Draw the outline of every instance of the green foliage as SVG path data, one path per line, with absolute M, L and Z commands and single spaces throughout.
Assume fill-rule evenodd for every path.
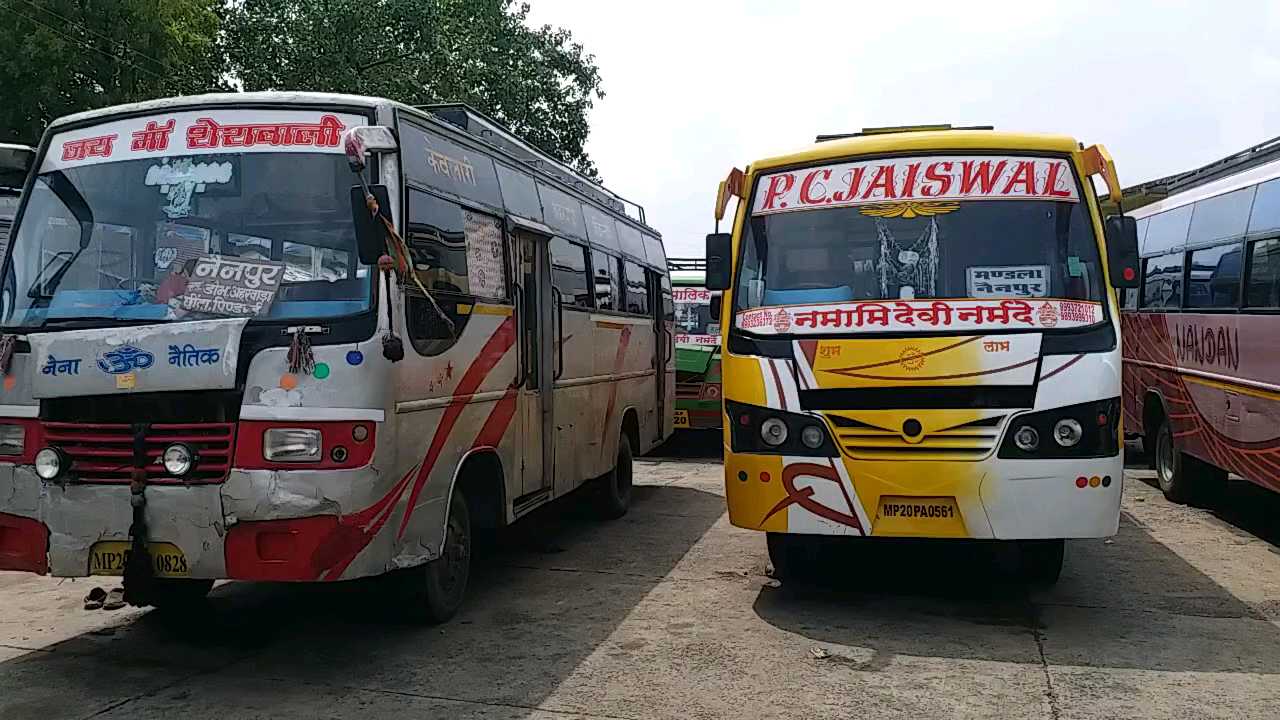
M 205 92 L 224 86 L 224 64 L 216 44 L 222 0 L 0 0 L 0 46 L 5 49 L 0 68 L 0 142 L 36 143 L 45 125 L 58 116 L 108 105 L 137 101 L 161 96 Z
M 245 0 L 230 5 L 223 21 L 229 72 L 248 89 L 298 89 L 386 96 L 412 105 L 459 100 L 486 112 L 540 148 L 594 178 L 597 172 L 583 149 L 588 130 L 587 114 L 596 99 L 603 97 L 598 67 L 567 30 L 545 26 L 535 29 L 525 25 L 529 6 L 509 0 Z

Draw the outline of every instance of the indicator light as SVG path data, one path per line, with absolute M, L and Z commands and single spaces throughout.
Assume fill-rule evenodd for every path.
M 1085 488 L 1089 482 L 1087 478 L 1083 476 L 1078 476 L 1075 483 L 1078 488 Z

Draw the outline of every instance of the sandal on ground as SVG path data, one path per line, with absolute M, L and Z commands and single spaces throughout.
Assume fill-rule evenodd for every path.
M 104 610 L 116 610 L 125 607 L 124 594 L 123 588 L 114 588 L 108 592 L 102 606 Z
M 100 587 L 95 587 L 85 596 L 83 606 L 85 610 L 94 610 L 102 608 L 107 597 L 107 592 Z

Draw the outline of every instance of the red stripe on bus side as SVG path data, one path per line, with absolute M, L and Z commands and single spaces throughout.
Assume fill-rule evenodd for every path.
M 487 341 L 471 365 L 467 368 L 459 382 L 452 400 L 445 410 L 416 476 L 403 519 L 397 534 L 397 539 L 403 537 L 421 492 L 442 450 L 447 439 L 463 410 L 489 373 L 514 344 L 514 314 L 505 318 Z
M 609 396 L 601 432 L 601 453 L 603 457 L 606 447 L 605 440 L 610 428 L 610 419 L 615 408 L 618 382 L 610 382 Z M 631 325 L 623 325 L 620 329 L 619 347 L 616 354 L 613 372 L 615 375 L 619 373 L 623 364 L 631 335 Z
M 497 447 L 505 433 L 515 412 L 518 388 L 512 387 L 507 392 L 495 405 L 473 443 L 472 448 L 485 447 Z

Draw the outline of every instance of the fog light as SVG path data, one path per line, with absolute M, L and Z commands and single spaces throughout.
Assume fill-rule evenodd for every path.
M 822 429 L 816 425 L 809 425 L 802 429 L 801 438 L 802 443 L 807 447 L 811 449 L 818 449 L 823 443 L 825 438 Z
M 269 461 L 280 462 L 315 462 L 321 460 L 321 434 L 319 430 L 298 428 L 272 428 L 265 431 L 263 447 L 264 458 Z
M 1015 432 L 1014 439 L 1015 445 L 1021 450 L 1025 452 L 1034 452 L 1038 447 L 1039 439 L 1038 432 L 1032 427 L 1028 425 L 1024 425 Z
M 775 417 L 766 419 L 761 425 L 760 433 L 762 439 L 767 445 L 774 446 L 778 446 L 785 442 L 788 436 L 788 430 L 785 422 Z
M 56 448 L 46 447 L 37 452 L 34 461 L 36 474 L 42 479 L 47 481 L 55 479 L 68 469 L 70 464 L 63 452 Z
M 339 445 L 333 447 L 330 452 L 330 456 L 333 462 L 341 464 L 347 460 L 348 456 L 348 450 L 344 447 Z
M 1065 418 L 1060 420 L 1055 424 L 1053 433 L 1055 441 L 1062 447 L 1072 447 L 1079 443 L 1082 437 L 1082 428 L 1079 422 L 1072 418 Z
M 177 443 L 167 447 L 162 456 L 162 463 L 167 473 L 176 477 L 182 477 L 191 472 L 196 462 L 196 456 L 193 450 L 185 444 Z
M 362 442 L 368 438 L 369 431 L 366 425 L 355 425 L 352 429 L 352 438 L 357 442 Z

